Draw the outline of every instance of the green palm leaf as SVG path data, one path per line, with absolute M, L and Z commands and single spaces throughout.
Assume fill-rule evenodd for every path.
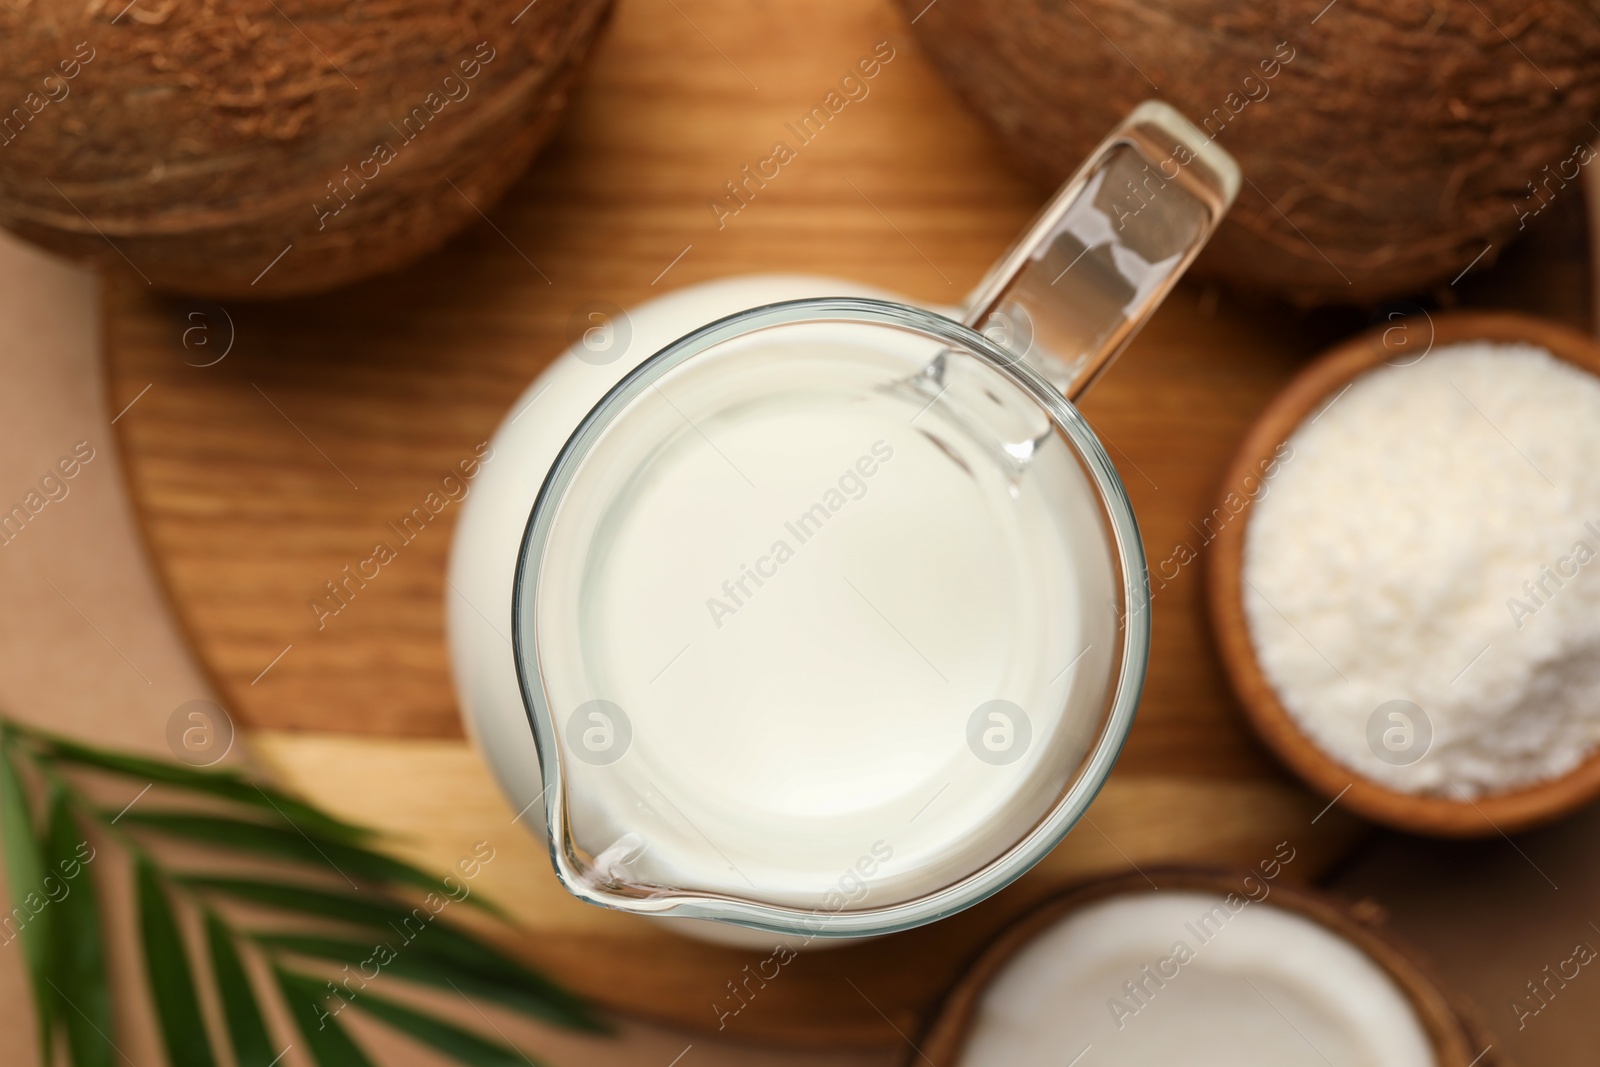
M 214 913 L 207 912 L 205 920 L 209 956 L 236 1064 L 240 1067 L 270 1067 L 278 1059 L 253 989 L 233 941 L 231 932 Z
M 159 873 L 148 858 L 141 856 L 135 860 L 138 917 L 147 975 L 155 1005 L 162 1040 L 172 1067 L 215 1067 L 215 1060 L 207 1034 L 185 946 Z
M 452 1024 L 415 1010 L 406 1005 L 364 991 L 351 1002 L 352 1006 L 469 1067 L 538 1067 L 538 1062 L 503 1044 L 487 1040 Z
M 50 928 L 52 981 L 62 1004 L 58 1009 L 66 1035 L 73 1067 L 110 1067 L 113 1062 L 112 1013 L 95 876 L 90 864 L 96 856 L 92 850 L 86 857 L 81 850 L 88 847 L 73 816 L 67 794 L 59 787 L 52 789 L 44 858 L 53 874 L 65 886 L 66 894 L 51 906 L 55 911 Z
M 217 893 L 243 902 L 339 922 L 376 928 L 388 928 L 390 923 L 401 923 L 412 916 L 413 909 L 393 900 L 292 883 L 241 878 L 198 875 L 184 875 L 179 878 L 184 884 L 201 891 Z
M 0 729 L 0 826 L 3 830 L 5 863 L 12 911 L 0 920 L 0 927 L 7 937 L 21 940 L 33 993 L 42 1064 L 51 1062 L 56 996 L 48 984 L 49 924 L 53 917 L 43 892 L 44 862 L 34 830 L 27 798 L 12 758 L 10 730 Z
M 385 943 L 388 952 L 380 952 L 374 943 L 319 935 L 256 933 L 251 936 L 264 947 L 348 965 L 361 975 L 370 969 L 403 980 L 477 996 L 566 1028 L 601 1033 L 610 1030 L 581 1000 L 540 978 L 537 985 L 526 985 L 522 978 L 474 967 L 430 948 L 420 935 L 415 943 L 394 937 Z
M 203 769 L 106 750 L 30 731 L 28 735 L 41 753 L 59 762 L 94 768 L 101 771 L 213 796 L 279 815 L 291 823 L 314 829 L 321 836 L 350 843 L 367 842 L 377 836 L 375 831 L 344 822 L 271 786 L 256 782 L 230 769 Z
M 442 916 L 449 903 L 469 903 L 504 920 L 504 913 L 456 879 L 443 879 L 368 846 L 379 834 L 345 822 L 233 770 L 196 769 L 88 746 L 20 726 L 0 715 L 0 835 L 14 913 L 0 916 L 0 942 L 21 939 L 37 1012 L 41 1062 L 53 1064 L 54 1040 L 62 1036 L 71 1067 L 116 1067 L 112 1005 L 98 890 L 81 821 L 92 821 L 132 859 L 134 903 L 142 962 L 168 1067 L 217 1067 L 221 1051 L 208 1032 L 197 975 L 175 908 L 174 893 L 193 903 L 203 921 L 208 978 L 237 1067 L 271 1067 L 281 1058 L 263 1010 L 268 993 L 251 980 L 241 948 L 247 937 L 267 955 L 274 988 L 294 1022 L 302 1052 L 319 1067 L 373 1067 L 372 1061 L 336 1017 L 346 1005 L 466 1067 L 537 1067 L 517 1049 L 419 1009 L 346 981 L 347 990 L 285 967 L 280 957 L 293 956 L 348 965 L 357 975 L 382 975 L 492 1003 L 571 1029 L 606 1033 L 610 1028 L 578 997 L 456 922 L 460 909 Z M 101 810 L 87 799 L 74 778 L 84 772 L 114 775 L 186 791 L 202 803 L 175 809 Z M 226 854 L 291 865 L 275 880 L 165 869 L 159 857 L 160 838 L 176 839 Z M 265 909 L 281 923 L 302 922 L 311 932 L 291 928 L 242 932 L 229 914 L 214 907 L 220 898 Z M 29 791 L 39 782 L 48 787 L 40 833 Z
M 320 836 L 313 828 L 303 826 L 285 827 L 225 816 L 161 810 L 132 811 L 123 816 L 123 823 L 204 844 L 281 860 L 289 860 L 317 867 L 351 881 L 358 879 L 386 885 L 402 885 L 446 895 L 452 891 L 439 879 L 403 861 L 370 849 Z M 467 899 L 478 907 L 504 918 L 502 911 L 475 894 Z
M 237 900 L 368 928 L 389 935 L 420 937 L 429 954 L 445 957 L 460 967 L 517 991 L 518 999 L 542 997 L 550 1004 L 541 1017 L 594 1032 L 605 1032 L 610 1029 L 592 1013 L 584 1001 L 512 957 L 497 950 L 463 930 L 434 916 L 430 925 L 417 928 L 417 915 L 430 916 L 426 908 L 407 908 L 402 904 L 329 890 L 283 883 L 221 877 L 185 876 L 182 881 L 195 889 L 217 893 Z M 371 945 L 362 945 L 361 960 L 371 953 Z M 346 948 L 359 943 L 341 942 Z
M 273 968 L 280 991 L 302 1038 L 318 1067 L 373 1067 L 371 1061 L 337 1021 L 334 1012 L 329 1012 L 324 1005 L 327 995 L 325 984 L 313 978 L 280 968 Z

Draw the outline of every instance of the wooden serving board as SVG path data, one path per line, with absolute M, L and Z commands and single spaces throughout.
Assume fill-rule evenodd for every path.
M 1084 405 L 1126 480 L 1160 584 L 1154 604 L 1154 657 L 1137 724 L 1116 772 L 1086 821 L 1040 868 L 994 899 L 935 926 L 857 946 L 803 955 L 740 1007 L 727 990 L 767 955 L 690 943 L 646 921 L 581 905 L 559 890 L 542 850 L 520 828 L 461 734 L 442 639 L 443 570 L 456 508 L 450 506 L 321 629 L 310 603 L 488 438 L 519 392 L 564 345 L 573 312 L 590 300 L 627 306 L 679 285 L 749 271 L 842 275 L 930 302 L 957 302 L 1048 194 L 1008 166 L 998 146 L 938 80 L 888 0 L 768 6 L 736 0 L 623 0 L 560 136 L 485 222 L 410 269 L 321 297 L 268 305 L 198 305 L 154 296 L 135 278 L 118 278 L 107 294 L 110 391 L 136 506 L 180 620 L 256 748 L 289 783 L 334 810 L 403 833 L 398 848 L 441 870 L 483 839 L 497 848 L 488 887 L 531 929 L 523 950 L 576 989 L 629 1012 L 739 1037 L 825 1045 L 901 1046 L 971 953 L 1030 901 L 1074 879 L 1164 862 L 1256 863 L 1284 840 L 1298 850 L 1291 874 L 1311 878 L 1347 851 L 1360 826 L 1288 780 L 1251 737 L 1223 679 L 1207 633 L 1199 574 L 1221 473 L 1250 422 L 1307 356 L 1364 319 L 1238 306 L 1216 290 L 1185 284 Z M 812 141 L 800 146 L 789 128 L 887 40 L 894 56 Z M 712 209 L 745 165 L 767 160 L 780 140 L 796 153 L 735 215 Z

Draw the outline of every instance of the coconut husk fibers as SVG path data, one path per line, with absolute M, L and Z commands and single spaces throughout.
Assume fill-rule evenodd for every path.
M 1518 232 L 1524 216 L 1554 196 L 1578 196 L 1576 148 L 1600 136 L 1590 124 L 1600 104 L 1600 5 L 1567 0 L 1317 0 L 1253 4 L 1197 0 L 938 0 L 900 0 L 921 39 L 958 93 L 989 120 L 1020 160 L 1052 184 L 1064 180 L 1105 133 L 1142 99 L 1162 97 L 1197 122 L 1216 114 L 1209 131 L 1238 160 L 1247 180 L 1226 222 L 1196 265 L 1197 272 L 1301 304 L 1371 303 L 1449 282 L 1491 244 L 1480 269 Z M 1259 64 L 1273 59 L 1281 41 L 1294 53 L 1269 81 Z
M 15 0 L 0 7 L 0 121 L 0 207 L 0 223 L 51 251 L 137 273 L 161 289 L 217 297 L 268 297 L 319 291 L 404 265 L 477 218 L 510 186 L 551 132 L 585 53 L 609 10 L 609 0 L 393 0 L 359 4 L 320 0 L 136 0 Z M 366 163 L 382 142 L 394 150 L 387 164 Z M 62 67 L 82 44 L 94 53 L 88 62 Z M 475 77 L 466 79 L 460 63 L 480 58 Z M 289 245 L 294 247 L 262 277 L 261 272 Z M 420 106 L 425 120 L 402 124 Z

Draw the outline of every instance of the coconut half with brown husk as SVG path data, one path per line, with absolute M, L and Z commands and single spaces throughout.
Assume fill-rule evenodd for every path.
M 1013 151 L 1052 187 L 1067 177 L 1104 132 L 1141 100 L 1160 96 L 1210 132 L 1239 162 L 1248 183 L 1194 269 L 1240 288 L 1281 296 L 1299 304 L 1364 303 L 1418 292 L 1454 278 L 1481 255 L 1480 268 L 1556 197 L 1578 197 L 1577 177 L 1597 133 L 1588 123 L 1600 107 L 1600 8 L 1580 0 L 1483 0 L 1455 5 L 1426 0 L 1295 0 L 1279 4 L 1104 0 L 940 0 L 900 0 L 920 37 L 960 95 L 990 121 Z M 1130 211 L 1152 192 L 1128 189 Z
M 1502 1062 L 1471 1012 L 1444 990 L 1414 953 L 1383 929 L 1381 911 L 1285 884 L 1281 878 L 1294 850 L 1287 842 L 1253 871 L 1162 868 L 1106 879 L 1045 901 L 989 945 L 948 994 L 906 1065 L 930 1062 L 953 1067 L 1000 1067 L 1043 1063 L 1143 1067 L 1181 1063 L 1198 1067 L 1261 1063 L 1282 1067 L 1491 1067 Z
M 0 7 L 0 224 L 54 252 L 123 269 L 162 289 L 215 297 L 278 296 L 323 290 L 401 266 L 438 245 L 495 203 L 551 133 L 582 60 L 606 16 L 610 0 L 424 0 L 397 6 L 310 0 L 86 0 L 25 0 Z

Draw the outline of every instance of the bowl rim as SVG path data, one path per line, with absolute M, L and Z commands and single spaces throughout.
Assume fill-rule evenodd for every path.
M 1242 591 L 1243 553 L 1253 497 L 1241 511 L 1246 521 L 1229 523 L 1218 532 L 1206 570 L 1207 597 L 1213 634 L 1228 680 L 1252 727 L 1267 747 L 1314 791 L 1364 817 L 1399 830 L 1439 837 L 1477 837 L 1508 833 L 1553 821 L 1600 796 L 1600 749 L 1591 752 L 1577 767 L 1558 778 L 1503 792 L 1462 799 L 1402 792 L 1368 778 L 1338 762 L 1308 737 L 1284 707 L 1257 661 L 1244 610 Z M 1450 311 L 1431 315 L 1424 311 L 1421 319 L 1394 317 L 1325 351 L 1302 370 L 1269 404 L 1251 427 L 1228 468 L 1223 486 L 1238 485 L 1298 429 L 1304 419 L 1361 375 L 1384 364 L 1403 366 L 1426 357 L 1436 347 L 1476 341 L 1532 343 L 1563 361 L 1600 376 L 1600 344 L 1565 325 L 1515 312 Z M 1426 345 L 1420 357 L 1405 351 L 1425 326 Z
M 1251 877 L 1259 883 L 1263 877 L 1255 868 L 1176 865 L 1152 867 L 1106 876 L 1049 895 L 1000 932 L 974 956 L 937 1003 L 915 1046 L 904 1061 L 905 1067 L 961 1062 L 984 992 L 1013 959 L 1043 933 L 1078 910 L 1115 897 L 1162 892 L 1246 893 Z M 1384 927 L 1386 912 L 1370 901 L 1357 901 L 1287 880 L 1278 880 L 1263 900 L 1318 924 L 1353 945 L 1387 973 L 1410 1002 L 1438 1058 L 1439 1067 L 1503 1067 L 1499 1054 L 1484 1047 L 1497 1045 L 1472 1005 L 1442 983 L 1431 964 L 1410 944 Z

